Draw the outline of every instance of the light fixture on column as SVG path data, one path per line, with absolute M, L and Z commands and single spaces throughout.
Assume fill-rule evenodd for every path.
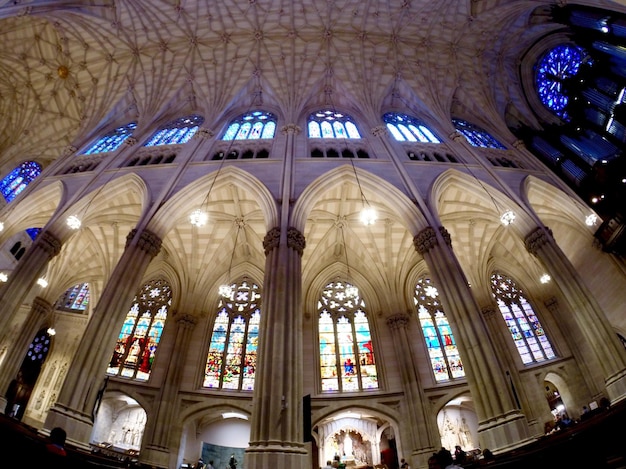
M 45 288 L 47 287 L 49 283 L 45 277 L 40 277 L 36 282 L 40 287 Z
M 0 272 L 0 282 L 7 282 L 8 280 L 8 275 L 4 272 Z
M 550 282 L 551 278 L 551 277 L 549 274 L 545 273 L 540 277 L 540 281 L 542 284 L 546 284 Z
M 52 336 L 56 335 L 56 330 L 54 326 L 55 320 L 54 322 L 55 315 L 54 317 L 54 312 L 51 312 L 50 315 L 50 325 L 47 330 L 48 335 Z
M 220 295 L 226 298 L 230 298 L 233 293 L 233 289 L 231 279 L 231 275 L 232 265 L 236 250 L 239 234 L 244 225 L 244 221 L 241 219 L 236 219 L 235 222 L 237 229 L 233 249 L 230 260 L 229 265 L 227 277 L 227 281 L 228 283 L 220 285 L 218 290 Z

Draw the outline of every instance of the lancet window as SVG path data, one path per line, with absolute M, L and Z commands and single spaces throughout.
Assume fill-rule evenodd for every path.
M 374 354 L 372 338 L 364 301 L 359 295 L 358 289 L 346 282 L 333 282 L 326 285 L 318 302 L 318 324 L 321 382 L 322 391 L 354 392 L 379 388 L 378 377 Z
M 500 273 L 494 273 L 491 277 L 491 286 L 493 295 L 509 330 L 518 352 L 524 365 L 556 358 L 554 350 L 535 312 L 521 290 L 512 279 Z
M 383 120 L 395 140 L 402 142 L 438 143 L 441 142 L 428 127 L 417 119 L 408 115 L 397 113 L 387 113 L 383 115 Z
M 276 117 L 271 113 L 264 111 L 257 110 L 240 116 L 229 124 L 228 128 L 222 139 L 227 141 L 234 140 L 245 140 L 268 139 L 274 138 L 276 127 Z
M 33 161 L 27 161 L 22 163 L 11 171 L 11 172 L 0 181 L 0 190 L 7 203 L 10 202 L 26 188 L 29 183 L 41 174 L 41 166 L 37 163 Z
M 88 306 L 90 298 L 89 287 L 88 283 L 83 283 L 81 284 L 77 284 L 67 290 L 57 302 L 57 308 L 70 311 L 85 311 Z
M 171 305 L 171 287 L 164 279 L 157 279 L 145 284 L 135 297 L 125 319 L 116 343 L 112 358 L 107 369 L 107 374 L 131 378 L 144 381 L 148 380 L 167 316 L 168 310 Z
M 257 354 L 261 308 L 261 294 L 259 285 L 245 279 L 240 282 L 231 284 L 229 296 L 220 299 L 212 334 L 205 369 L 203 386 L 209 388 L 253 391 L 257 361 Z
M 123 126 L 117 128 L 97 140 L 85 151 L 81 154 L 88 155 L 113 151 L 120 147 L 123 142 L 130 136 L 131 136 L 137 125 L 134 121 Z
M 361 137 L 359 132 L 351 117 L 345 114 L 331 110 L 320 110 L 310 115 L 308 119 L 308 134 L 309 138 L 349 139 L 360 139 Z
M 457 131 L 461 133 L 472 146 L 476 147 L 500 149 L 505 149 L 507 148 L 485 130 L 464 120 L 458 119 L 453 119 L 452 121 Z
M 433 372 L 437 382 L 445 381 L 456 378 L 461 378 L 465 376 L 463 364 L 460 357 L 458 348 L 448 320 L 440 302 L 438 291 L 429 278 L 421 278 L 417 283 L 415 288 L 414 303 L 417 309 L 419 320 L 426 344 Z
M 183 144 L 188 142 L 197 131 L 200 125 L 204 122 L 204 117 L 197 115 L 189 115 L 191 116 L 182 117 L 168 123 L 157 130 L 144 145 L 146 147 L 165 145 Z

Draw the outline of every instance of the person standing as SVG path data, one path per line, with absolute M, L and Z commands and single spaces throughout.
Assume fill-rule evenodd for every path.
M 237 465 L 237 461 L 234 454 L 232 454 L 230 458 L 229 465 L 229 469 L 236 469 Z
M 213 465 L 214 460 L 210 460 L 206 466 L 205 465 L 205 469 L 215 469 Z

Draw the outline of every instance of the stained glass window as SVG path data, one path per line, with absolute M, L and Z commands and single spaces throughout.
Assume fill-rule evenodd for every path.
M 107 370 L 108 374 L 131 378 L 144 381 L 148 380 L 153 362 L 167 316 L 168 310 L 171 305 L 171 288 L 165 280 L 159 279 L 145 284 L 135 298 L 123 324 L 115 346 L 113 354 Z
M 36 366 L 40 366 L 45 360 L 49 351 L 51 343 L 51 339 L 46 330 L 42 329 L 38 333 L 29 346 L 26 356 L 24 361 Z
M 477 147 L 501 149 L 505 149 L 507 148 L 498 141 L 485 130 L 475 125 L 460 119 L 451 119 L 457 131 L 459 131 L 467 140 L 472 146 Z
M 168 123 L 155 132 L 148 141 L 143 145 L 146 147 L 162 145 L 184 144 L 190 140 L 204 121 L 204 117 L 197 115 L 191 115 L 186 117 L 182 117 Z
M 541 324 L 532 307 L 521 290 L 512 279 L 499 273 L 494 273 L 491 277 L 491 286 L 493 295 L 496 300 L 501 313 L 510 332 L 523 363 L 530 364 L 556 358 L 554 350 Z
M 415 118 L 404 114 L 394 113 L 387 113 L 383 115 L 383 120 L 390 132 L 397 141 L 405 142 L 440 143 L 440 141 L 425 125 Z
M 451 330 L 450 325 L 441 305 L 437 288 L 433 286 L 431 280 L 427 278 L 422 278 L 417 283 L 415 290 L 414 301 L 426 343 L 433 372 L 437 382 L 445 381 L 455 378 L 461 378 L 465 376 L 464 369 L 454 337 Z
M 41 232 L 42 228 L 29 228 L 25 230 L 26 232 L 33 241 L 34 241 L 39 234 Z
M 115 129 L 99 139 L 90 146 L 83 154 L 87 155 L 114 151 L 130 136 L 136 128 L 136 123 L 132 122 Z
M 87 309 L 90 297 L 88 283 L 83 283 L 75 285 L 67 290 L 57 303 L 58 308 L 71 311 L 83 311 Z
M 276 126 L 276 117 L 271 113 L 263 111 L 255 111 L 241 116 L 231 122 L 222 139 L 227 141 L 232 140 L 271 139 L 274 138 Z
M 351 392 L 372 389 L 378 389 L 378 378 L 374 355 L 372 339 L 364 301 L 359 295 L 358 291 L 353 285 L 343 282 L 332 282 L 325 287 L 318 301 L 319 319 L 318 323 L 321 381 L 322 391 L 336 391 Z
M 230 296 L 220 300 L 211 338 L 205 369 L 203 386 L 209 388 L 217 388 L 249 391 L 253 390 L 256 369 L 260 319 L 261 296 L 259 286 L 252 282 L 244 280 L 239 283 L 232 284 Z
M 6 202 L 10 202 L 27 187 L 29 183 L 41 174 L 41 166 L 37 163 L 33 161 L 27 161 L 22 163 L 11 171 L 0 183 L 0 190 L 6 201 Z
M 569 116 L 567 114 L 566 108 L 568 104 L 568 97 L 564 85 L 565 80 L 577 74 L 582 63 L 587 54 L 582 48 L 572 44 L 561 44 L 549 50 L 540 60 L 535 67 L 536 71 L 535 76 L 535 82 L 538 95 L 542 103 L 556 115 L 567 120 Z
M 310 115 L 308 121 L 308 134 L 309 138 L 323 138 L 338 139 L 342 138 L 355 139 L 360 139 L 361 137 L 359 132 L 351 117 L 341 113 L 330 110 L 320 110 Z

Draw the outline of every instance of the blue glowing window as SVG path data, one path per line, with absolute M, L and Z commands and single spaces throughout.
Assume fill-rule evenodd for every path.
M 542 103 L 555 114 L 563 119 L 568 120 L 566 109 L 568 102 L 568 97 L 563 87 L 563 81 L 577 74 L 586 56 L 586 52 L 581 48 L 575 45 L 561 44 L 551 49 L 541 58 L 536 66 L 536 70 L 535 81 L 538 95 Z
M 87 155 L 115 151 L 133 132 L 136 128 L 136 123 L 132 122 L 124 126 L 119 127 L 115 129 L 99 139 L 88 148 L 83 154 Z
M 231 122 L 222 139 L 223 140 L 241 140 L 264 139 L 270 139 L 274 138 L 276 126 L 276 117 L 271 113 L 263 111 L 255 111 L 241 116 Z
M 360 139 L 361 137 L 356 126 L 351 117 L 341 113 L 328 110 L 321 110 L 310 115 L 308 122 L 308 130 L 309 138 L 323 138 L 338 139 L 342 138 L 355 139 Z
M 40 175 L 41 171 L 41 167 L 38 163 L 31 161 L 25 161 L 10 172 L 0 183 L 0 191 L 7 202 L 11 202 L 15 197 L 25 189 L 30 182 Z
M 192 116 L 182 117 L 171 122 L 170 122 L 155 132 L 144 146 L 146 147 L 162 145 L 166 145 L 183 144 L 188 142 L 196 132 L 201 124 L 204 122 L 204 117 L 197 115 L 190 115 Z
M 472 146 L 486 148 L 505 149 L 507 148 L 503 145 L 486 131 L 473 124 L 460 119 L 451 119 L 457 131 L 459 131 L 467 140 Z
M 383 120 L 390 132 L 397 141 L 406 142 L 440 143 L 440 140 L 422 123 L 417 119 L 407 115 L 396 113 L 387 113 L 383 115 Z

